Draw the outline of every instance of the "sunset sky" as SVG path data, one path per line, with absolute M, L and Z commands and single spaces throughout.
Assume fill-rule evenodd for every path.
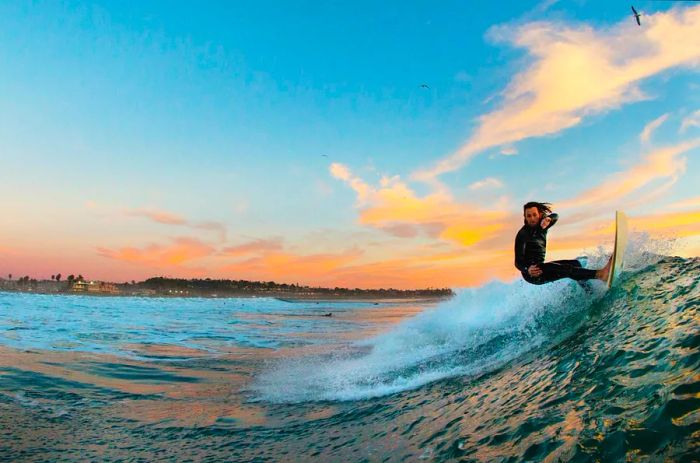
M 561 219 L 549 235 L 549 258 L 570 258 L 612 243 L 614 210 L 627 211 L 632 229 L 660 240 L 679 239 L 672 253 L 684 256 L 700 255 L 700 2 L 641 1 L 633 5 L 644 14 L 638 27 L 626 2 L 548 0 L 537 2 L 396 1 L 172 2 L 0 2 L 0 214 L 0 274 L 46 278 L 57 272 L 113 281 L 139 280 L 152 276 L 231 278 L 327 286 L 375 288 L 462 287 L 518 277 L 513 264 L 513 238 L 522 224 L 522 204 L 531 200 L 552 202 Z

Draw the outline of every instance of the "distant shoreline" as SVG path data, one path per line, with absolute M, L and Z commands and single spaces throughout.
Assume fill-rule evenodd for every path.
M 124 298 L 128 297 L 141 298 L 166 298 L 170 299 L 179 298 L 224 299 L 245 298 L 272 298 L 280 301 L 293 303 L 302 302 L 340 302 L 344 301 L 379 302 L 385 303 L 394 301 L 399 302 L 409 301 L 426 303 L 443 301 L 452 298 L 455 294 L 443 295 L 404 295 L 374 295 L 320 294 L 304 294 L 294 295 L 287 293 L 253 293 L 209 294 L 134 294 L 120 293 L 114 294 L 93 292 L 54 291 L 0 289 L 0 293 L 27 294 L 65 296 L 76 296 Z
M 441 300 L 455 296 L 451 288 L 398 289 L 392 288 L 363 289 L 359 288 L 325 287 L 259 281 L 237 280 L 188 279 L 161 277 L 153 277 L 140 282 L 118 283 L 93 280 L 86 280 L 81 274 L 76 278 L 71 274 L 62 282 L 59 275 L 51 280 L 38 280 L 25 276 L 15 280 L 0 278 L 0 291 L 20 293 L 57 295 L 67 296 L 81 295 L 105 297 L 228 298 L 276 298 L 282 301 L 294 302 L 301 301 L 399 301 L 414 300 L 425 301 Z

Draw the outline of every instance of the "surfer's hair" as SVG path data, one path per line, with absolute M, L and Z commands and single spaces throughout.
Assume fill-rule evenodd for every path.
M 551 203 L 543 203 L 531 201 L 523 205 L 523 213 L 528 209 L 533 207 L 537 208 L 539 212 L 543 217 L 547 215 L 552 213 Z

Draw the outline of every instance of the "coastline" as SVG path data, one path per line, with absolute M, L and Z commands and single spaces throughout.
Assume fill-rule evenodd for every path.
M 397 302 L 407 302 L 430 303 L 444 301 L 452 298 L 454 294 L 439 296 L 431 296 L 409 295 L 403 296 L 394 294 L 380 295 L 351 295 L 318 293 L 314 294 L 292 294 L 281 292 L 261 292 L 253 293 L 249 292 L 218 294 L 186 294 L 182 293 L 174 294 L 167 293 L 145 294 L 111 293 L 87 292 L 59 291 L 24 290 L 0 289 L 0 293 L 25 294 L 64 296 L 72 296 L 105 297 L 124 298 L 128 297 L 141 298 L 194 298 L 217 299 L 254 298 L 273 298 L 285 302 L 295 303 L 308 302 L 363 302 L 388 303 Z

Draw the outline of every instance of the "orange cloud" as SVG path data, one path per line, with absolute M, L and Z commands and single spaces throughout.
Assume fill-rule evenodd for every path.
M 504 219 L 509 216 L 501 204 L 496 204 L 492 209 L 484 210 L 473 204 L 455 201 L 451 195 L 443 189 L 420 198 L 398 176 L 381 178 L 379 188 L 373 188 L 361 179 L 353 175 L 347 167 L 337 164 L 333 175 L 347 182 L 358 193 L 358 203 L 365 206 L 360 212 L 359 223 L 388 231 L 395 236 L 406 237 L 415 237 L 420 233 L 468 246 L 492 237 L 505 226 Z
M 191 276 L 205 276 L 202 270 L 178 267 L 185 263 L 197 259 L 250 256 L 249 258 L 218 267 L 218 277 L 307 284 L 312 286 L 377 288 L 458 287 L 479 285 L 493 279 L 510 280 L 519 276 L 513 266 L 513 239 L 521 223 L 519 216 L 510 215 L 502 220 L 503 227 L 493 233 L 489 239 L 481 240 L 466 248 L 458 245 L 447 250 L 435 252 L 434 242 L 409 247 L 410 252 L 402 252 L 390 242 L 383 243 L 389 257 L 378 260 L 376 254 L 368 255 L 356 247 L 339 252 L 313 253 L 292 252 L 282 249 L 281 239 L 261 239 L 216 251 L 212 247 L 191 238 L 178 238 L 169 246 L 150 245 L 143 248 L 128 247 L 117 250 L 100 249 L 101 255 L 127 262 L 180 271 Z M 567 234 L 559 226 L 550 234 L 549 253 L 573 257 L 588 249 L 611 244 L 614 233 L 612 218 L 596 221 Z M 686 212 L 670 212 L 630 217 L 631 230 L 648 232 L 653 236 L 700 237 L 700 210 Z
M 192 260 L 212 255 L 214 251 L 214 248 L 194 238 L 182 237 L 173 239 L 173 244 L 167 246 L 155 244 L 151 244 L 143 248 L 127 247 L 116 250 L 105 248 L 97 248 L 98 254 L 104 257 L 135 263 L 140 263 L 158 267 L 176 266 Z
M 244 261 L 223 266 L 221 270 L 226 273 L 238 275 L 242 278 L 267 280 L 276 278 L 280 281 L 304 281 L 310 284 L 321 281 L 331 273 L 344 265 L 357 259 L 363 255 L 363 251 L 355 248 L 337 254 L 329 253 L 324 253 L 305 255 L 300 255 L 287 252 L 270 251 Z
M 675 202 L 667 206 L 668 208 L 673 209 L 684 209 L 696 207 L 700 207 L 700 196 L 692 198 Z
M 420 287 L 462 287 L 479 285 L 494 279 L 509 280 L 515 277 L 516 273 L 512 263 L 512 249 L 501 249 L 482 252 L 465 252 L 464 250 L 406 258 L 384 260 L 379 262 L 361 263 L 340 269 L 329 276 L 329 283 L 339 286 L 381 288 L 393 287 L 406 289 Z
M 667 212 L 651 214 L 640 216 L 629 216 L 629 225 L 631 230 L 635 232 L 645 232 L 656 238 L 668 237 L 681 238 L 700 235 L 700 210 L 684 212 Z M 569 233 L 562 236 L 554 233 L 549 242 L 552 251 L 561 251 L 565 250 L 580 251 L 584 249 L 612 243 L 615 231 L 613 222 L 612 218 L 597 221 L 577 230 L 576 233 Z
M 421 287 L 465 286 L 482 283 L 494 278 L 509 279 L 515 275 L 512 265 L 512 250 L 508 249 L 495 250 L 485 249 L 476 251 L 460 249 L 439 253 L 426 252 L 427 246 L 422 249 L 418 247 L 409 257 L 382 259 L 378 261 L 362 262 L 362 258 L 369 258 L 361 250 L 353 248 L 340 253 L 327 253 L 303 255 L 286 252 L 268 252 L 256 257 L 222 267 L 221 271 L 232 278 L 267 280 L 271 279 L 282 282 L 298 282 L 302 284 L 338 287 L 386 288 L 390 287 L 406 289 Z
M 681 66 L 697 66 L 700 56 L 700 7 L 682 8 L 646 16 L 644 27 L 640 29 L 627 18 L 611 28 L 597 30 L 585 25 L 576 27 L 544 22 L 531 23 L 518 27 L 497 27 L 492 29 L 490 36 L 498 40 L 511 41 L 516 46 L 526 49 L 532 60 L 531 65 L 512 79 L 503 93 L 503 102 L 499 108 L 480 117 L 480 124 L 471 138 L 454 153 L 436 163 L 432 168 L 415 172 L 411 178 L 431 182 L 437 176 L 460 168 L 474 155 L 490 147 L 511 144 L 526 138 L 553 134 L 579 124 L 586 116 L 616 108 L 627 103 L 647 98 L 637 86 L 642 80 L 666 70 Z
M 557 207 L 561 209 L 576 210 L 577 219 L 587 215 L 589 210 L 601 211 L 624 207 L 628 207 L 645 202 L 665 191 L 676 182 L 680 175 L 684 173 L 686 168 L 686 159 L 679 156 L 684 153 L 700 146 L 700 138 L 671 146 L 661 148 L 653 151 L 643 158 L 642 162 L 625 171 L 613 174 L 596 187 L 589 189 L 571 199 L 558 202 Z M 644 195 L 645 190 L 659 180 L 666 180 L 661 186 Z
M 373 283 L 383 282 L 376 287 L 393 283 L 399 287 L 434 286 L 471 286 L 481 284 L 492 279 L 509 280 L 518 276 L 513 266 L 513 240 L 519 224 L 512 215 L 511 224 L 501 230 L 496 237 L 468 249 L 429 255 L 423 255 L 410 259 L 388 260 L 380 263 L 360 264 L 339 270 L 338 275 L 339 280 L 360 284 L 363 280 L 368 282 L 368 275 Z M 647 232 L 653 237 L 700 237 L 700 209 L 691 212 L 663 213 L 629 217 L 630 227 L 633 232 Z M 550 236 L 548 249 L 549 253 L 559 253 L 572 258 L 586 250 L 603 245 L 611 245 L 614 237 L 614 226 L 612 218 L 604 220 L 599 220 L 571 233 L 560 235 L 558 230 L 553 230 Z
M 686 237 L 700 234 L 700 210 L 685 212 L 667 213 L 648 215 L 632 218 L 630 222 L 632 227 L 639 230 L 648 231 L 655 234 L 671 235 L 675 237 Z

